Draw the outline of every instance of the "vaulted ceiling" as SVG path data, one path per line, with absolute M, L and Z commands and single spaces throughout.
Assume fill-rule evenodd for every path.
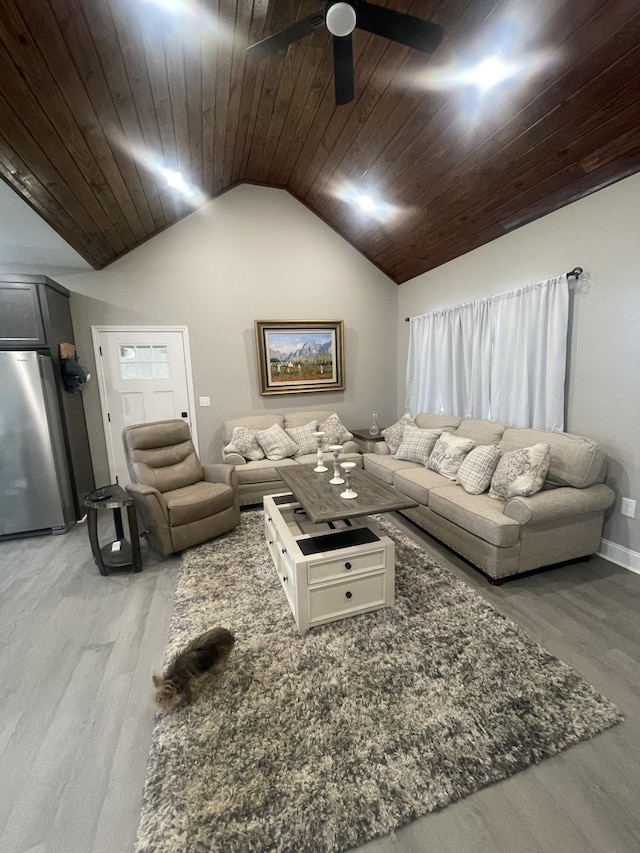
M 353 36 L 355 100 L 344 106 L 334 104 L 332 38 L 323 26 L 278 55 L 257 62 L 247 60 L 245 47 L 324 7 L 320 0 L 2 0 L 0 19 L 0 176 L 94 267 L 102 268 L 210 199 L 243 181 L 287 189 L 399 284 L 640 169 L 640 7 L 637 0 L 385 0 L 376 3 L 441 24 L 445 35 L 432 57 L 356 28 Z M 480 85 L 479 63 L 499 54 L 511 75 L 490 89 Z M 181 173 L 184 185 L 169 186 L 162 168 Z M 364 210 L 354 202 L 367 196 Z

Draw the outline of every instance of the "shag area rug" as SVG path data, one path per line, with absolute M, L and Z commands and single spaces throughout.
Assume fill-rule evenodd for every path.
M 185 552 L 180 570 L 167 657 L 202 630 L 222 624 L 237 636 L 228 669 L 216 680 L 207 679 L 195 705 L 157 717 L 145 785 L 136 851 L 148 853 L 333 853 L 355 847 L 589 738 L 620 721 L 616 709 L 573 669 L 556 659 L 385 519 L 375 519 L 396 542 L 396 606 L 336 622 L 299 635 L 264 543 L 262 511 L 243 513 L 241 526 L 226 536 Z

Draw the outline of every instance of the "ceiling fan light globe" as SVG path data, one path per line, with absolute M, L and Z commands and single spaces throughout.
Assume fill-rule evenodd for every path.
M 337 2 L 330 6 L 326 12 L 325 23 L 327 28 L 332 35 L 340 37 L 344 37 L 352 33 L 356 25 L 356 14 L 354 9 L 349 3 L 343 2 Z

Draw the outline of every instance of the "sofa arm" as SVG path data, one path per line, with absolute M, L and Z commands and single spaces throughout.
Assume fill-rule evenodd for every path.
M 227 464 L 235 466 L 247 464 L 247 459 L 239 453 L 233 452 L 225 454 L 223 452 L 223 464 Z
M 203 465 L 203 477 L 206 481 L 226 484 L 236 489 L 236 474 L 234 464 L 218 463 L 211 464 Z
M 356 442 L 352 440 L 346 440 L 343 445 L 341 453 L 345 454 L 350 453 L 359 453 L 361 452 L 360 448 Z
M 374 453 L 378 455 L 391 455 L 389 448 L 386 441 L 377 441 L 374 446 Z
M 535 523 L 605 510 L 614 503 L 615 495 L 613 490 L 604 484 L 597 484 L 583 489 L 567 487 L 540 491 L 529 497 L 514 497 L 507 501 L 504 510 L 504 515 L 522 524 Z

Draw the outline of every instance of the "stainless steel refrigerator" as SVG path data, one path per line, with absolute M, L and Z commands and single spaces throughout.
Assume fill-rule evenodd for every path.
M 0 536 L 23 535 L 42 532 L 65 532 L 76 520 L 73 491 L 60 404 L 51 356 L 42 352 L 26 350 L 22 351 L 0 351 Z

